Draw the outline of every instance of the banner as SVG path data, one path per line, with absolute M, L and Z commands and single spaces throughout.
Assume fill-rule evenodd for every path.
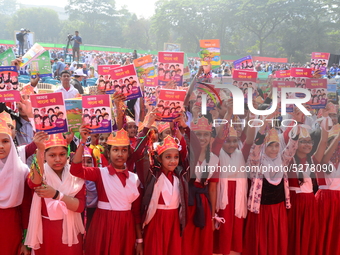
M 179 52 L 180 50 L 180 48 L 181 44 L 175 43 L 164 43 L 164 51 L 175 52 Z

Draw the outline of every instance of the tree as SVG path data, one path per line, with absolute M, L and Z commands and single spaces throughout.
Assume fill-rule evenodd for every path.
M 50 43 L 55 43 L 58 38 L 59 31 L 60 27 L 59 28 L 60 23 L 58 15 L 56 11 L 46 8 L 37 7 L 35 8 L 24 8 L 20 9 L 13 15 L 11 17 L 6 27 L 6 29 L 9 33 L 13 33 L 14 30 L 18 30 L 21 28 L 26 28 L 30 30 L 35 33 L 35 41 Z
M 139 19 L 137 17 L 134 13 L 127 23 L 123 30 L 123 35 L 125 42 L 125 47 L 136 49 L 150 49 L 151 44 L 151 40 L 150 29 L 151 23 L 150 21 L 143 18 Z

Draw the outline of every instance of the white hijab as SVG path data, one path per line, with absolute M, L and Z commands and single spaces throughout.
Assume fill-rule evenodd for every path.
M 77 235 L 80 233 L 84 233 L 84 228 L 81 217 L 81 214 L 67 209 L 66 205 L 63 201 L 55 200 L 51 198 L 44 198 L 48 214 L 50 220 L 63 220 L 63 224 L 62 243 L 71 246 L 78 243 Z M 56 173 L 50 167 L 46 162 L 44 165 L 44 178 L 46 178 L 46 183 L 61 192 L 65 195 L 73 197 L 81 190 L 84 184 L 84 180 L 76 177 L 70 174 L 70 168 L 69 163 L 65 165 L 62 175 L 62 179 L 60 179 Z M 41 199 L 35 192 L 34 194 L 31 207 L 28 229 L 25 244 L 34 249 L 39 249 L 43 241 L 42 217 L 41 214 Z
M 5 159 L 0 160 L 0 208 L 3 209 L 10 208 L 18 206 L 22 203 L 24 192 L 24 187 L 26 178 L 29 172 L 29 168 L 21 161 L 16 150 L 16 148 L 11 136 L 9 136 L 11 144 L 10 152 Z
M 279 151 L 279 152 L 276 158 L 271 158 L 267 156 L 265 152 L 265 147 L 268 145 L 264 145 L 263 148 L 261 159 L 261 165 L 263 174 L 266 179 L 270 184 L 278 186 L 284 176 L 284 171 L 280 168 L 278 167 L 282 166 L 282 160 L 281 155 L 282 151 Z M 275 171 L 275 167 L 277 166 L 278 171 L 276 173 Z M 263 171 L 266 166 L 267 171 Z M 271 171 L 271 169 L 274 169 L 274 171 Z

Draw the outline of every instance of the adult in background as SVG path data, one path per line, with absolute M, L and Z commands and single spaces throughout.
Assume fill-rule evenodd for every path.
M 77 31 L 75 31 L 75 36 L 72 37 L 71 41 L 74 41 L 73 48 L 72 47 L 73 53 L 73 60 L 79 62 L 80 54 L 80 44 L 82 44 L 82 39 L 79 35 L 79 32 Z M 77 58 L 76 56 L 77 54 Z
M 71 84 L 70 85 L 70 80 L 71 76 L 70 72 L 66 70 L 65 70 L 61 72 L 60 79 L 62 86 L 58 88 L 55 92 L 62 92 L 63 94 L 64 99 L 74 98 L 78 96 L 80 92 Z
M 65 64 L 63 59 L 62 58 L 58 60 L 60 61 L 57 61 L 56 67 L 55 76 L 57 79 L 61 76 L 62 71 L 64 71 L 66 66 L 66 64 Z M 55 61 L 57 60 L 56 58 Z
M 18 55 L 23 56 L 24 54 L 24 47 L 25 35 L 28 33 L 24 30 L 26 29 L 21 28 L 20 33 L 16 34 L 16 39 L 18 40 L 19 44 L 19 50 Z
M 70 84 L 74 86 L 79 92 L 80 94 L 84 94 L 84 91 L 82 86 L 82 82 L 84 78 L 85 77 L 87 76 L 83 73 L 83 69 L 78 69 L 74 71 L 74 77 L 70 82 Z

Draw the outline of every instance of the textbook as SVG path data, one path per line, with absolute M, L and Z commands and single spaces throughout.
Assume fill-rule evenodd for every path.
M 279 104 L 278 108 L 281 113 L 281 98 L 285 97 L 286 98 L 291 99 L 296 98 L 295 93 L 289 92 L 284 95 L 282 93 L 282 88 L 293 88 L 295 87 L 295 83 L 292 81 L 273 81 L 273 83 L 272 87 L 275 88 L 275 86 L 278 90 L 278 104 Z M 294 105 L 290 104 L 288 104 L 286 110 L 286 112 L 293 112 L 293 109 Z
M 55 92 L 57 93 L 39 94 L 35 94 L 30 96 L 32 107 L 36 132 L 43 131 L 48 134 L 52 134 L 68 132 L 68 125 L 66 117 L 66 110 L 62 92 Z
M 326 107 L 328 100 L 327 80 L 328 79 L 307 79 L 306 82 L 306 88 L 310 91 L 311 95 L 311 98 L 309 102 L 307 102 L 312 108 L 313 109 L 322 109 Z
M 15 90 L 19 90 L 19 85 L 17 67 L 15 66 L 0 66 L 0 92 L 3 91 Z
M 17 68 L 14 66 L 0 66 L 0 102 L 19 102 L 21 97 L 20 98 L 19 86 Z
M 42 53 L 46 51 L 42 46 L 37 43 L 35 43 L 24 55 L 22 58 L 22 64 L 21 62 L 20 67 L 24 67 L 41 55 Z
M 201 65 L 209 65 L 209 63 L 212 67 L 212 69 L 214 69 L 221 65 L 220 46 L 220 40 L 218 39 L 212 39 L 210 40 L 201 40 L 199 41 L 200 45 L 200 50 L 199 55 L 201 59 Z
M 158 85 L 162 86 L 166 85 L 169 81 L 174 81 L 176 84 L 176 86 L 182 86 L 183 84 L 184 60 L 184 53 L 182 52 L 159 52 L 158 55 Z
M 137 98 L 142 97 L 142 94 L 138 78 L 133 64 L 123 66 L 113 69 L 110 70 L 110 75 L 113 82 L 112 86 L 112 90 L 106 91 L 107 94 L 114 94 L 115 92 L 122 93 L 126 96 L 126 100 L 136 99 Z
M 110 95 L 91 95 L 89 96 L 82 96 L 82 123 L 87 125 L 85 126 L 90 129 L 92 133 L 112 133 L 112 123 L 111 104 Z
M 80 127 L 82 123 L 82 99 L 80 98 L 75 98 L 73 99 L 67 99 L 65 100 L 65 104 L 69 129 L 73 128 L 72 129 L 73 132 L 78 132 Z
M 249 69 L 254 70 L 254 66 L 252 58 L 253 57 L 249 55 L 247 56 L 242 58 L 234 61 L 233 63 L 234 67 L 234 69 Z
M 48 77 L 48 76 L 52 77 L 52 71 L 51 64 L 50 55 L 49 51 L 46 51 L 41 54 L 41 55 L 36 57 L 35 59 L 31 61 L 30 65 L 30 69 L 31 75 L 35 75 L 38 73 L 39 73 L 39 77 Z
M 0 65 L 3 66 L 8 66 L 12 63 L 10 62 L 16 59 L 16 57 L 14 53 L 12 48 L 10 48 L 4 52 L 0 54 Z
M 153 106 L 157 105 L 156 104 L 157 98 L 157 92 L 160 88 L 157 84 L 157 78 L 145 78 L 144 81 L 144 98 L 146 103 L 146 99 L 149 99 L 149 104 Z
M 136 69 L 137 75 L 139 79 L 139 82 L 143 84 L 146 81 L 143 81 L 147 78 L 155 78 L 156 76 L 156 72 L 155 67 L 152 60 L 151 55 L 147 55 L 147 56 L 142 57 L 134 60 L 134 65 Z

